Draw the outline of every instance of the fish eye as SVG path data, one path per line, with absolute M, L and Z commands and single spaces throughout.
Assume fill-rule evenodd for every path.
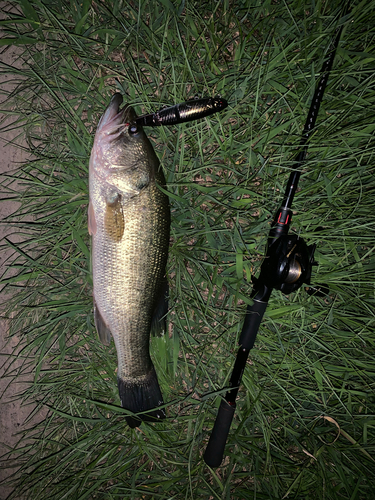
M 137 133 L 138 131 L 138 127 L 136 123 L 131 123 L 129 126 L 128 131 L 130 135 L 133 135 Z

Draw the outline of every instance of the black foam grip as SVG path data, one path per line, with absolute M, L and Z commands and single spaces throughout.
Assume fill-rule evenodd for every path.
M 261 302 L 254 299 L 253 305 L 247 307 L 245 318 L 241 334 L 239 341 L 239 345 L 244 349 L 250 350 L 253 346 L 256 338 L 257 333 L 265 311 L 267 307 L 267 302 Z
M 225 447 L 231 424 L 235 411 L 235 407 L 230 405 L 224 400 L 222 400 L 219 409 L 217 417 L 204 455 L 204 460 L 209 467 L 217 467 L 221 464 L 223 457 Z

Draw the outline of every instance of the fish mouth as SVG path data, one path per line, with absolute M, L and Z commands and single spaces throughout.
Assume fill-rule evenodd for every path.
M 97 128 L 97 132 L 103 132 L 106 134 L 116 134 L 116 136 L 122 133 L 124 129 L 128 127 L 136 118 L 136 114 L 133 108 L 127 104 L 121 109 L 120 109 L 123 99 L 122 95 L 119 93 L 115 93 L 112 97 L 110 102 L 100 120 Z

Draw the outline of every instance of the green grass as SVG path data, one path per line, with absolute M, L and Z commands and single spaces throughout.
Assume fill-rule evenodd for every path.
M 17 465 L 21 469 L 11 480 L 17 488 L 13 498 L 22 493 L 30 499 L 308 499 L 370 499 L 375 488 L 374 305 L 375 256 L 374 139 L 375 71 L 375 2 L 353 2 L 350 14 L 341 20 L 342 1 L 187 1 L 93 2 L 20 0 L 2 24 L 1 46 L 18 45 L 23 52 L 21 69 L 0 64 L 1 74 L 11 74 L 16 87 L 4 105 L 32 156 L 30 161 L 2 178 L 2 194 L 20 202 L 19 209 L 5 221 L 23 241 L 11 234 L 1 247 L 15 250 L 1 281 L 7 292 L 3 315 L 12 317 L 10 335 L 19 338 L 21 368 L 16 369 L 13 356 L 7 360 L 7 374 L 14 385 L 21 373 L 32 373 L 34 382 L 20 397 L 48 411 L 45 420 L 21 437 L 18 447 L 2 459 L 2 466 Z M 139 430 L 129 430 L 119 403 L 115 374 L 116 352 L 101 345 L 93 325 L 87 209 L 88 199 L 88 160 L 98 119 L 115 90 L 141 114 L 194 97 L 222 95 L 230 104 L 222 113 L 195 123 L 152 130 L 149 134 L 166 175 L 172 210 L 171 244 L 168 271 L 170 279 L 170 336 L 152 339 L 151 348 L 166 404 L 168 419 L 157 425 L 143 424 Z M 318 247 L 312 281 L 329 284 L 329 295 L 323 298 L 307 296 L 303 288 L 287 297 L 274 291 L 246 368 L 223 464 L 215 471 L 208 469 L 202 457 L 233 363 L 246 305 L 250 303 L 251 275 L 258 273 L 272 216 L 280 204 L 319 72 L 331 39 L 339 22 L 346 23 L 294 203 L 293 230 Z

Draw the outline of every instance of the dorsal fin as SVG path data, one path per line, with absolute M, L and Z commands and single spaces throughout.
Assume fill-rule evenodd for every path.
M 151 335 L 156 336 L 161 336 L 165 334 L 167 330 L 166 320 L 166 316 L 168 311 L 168 305 L 169 287 L 168 282 L 166 277 L 164 277 L 161 285 L 159 290 L 158 297 L 153 314 L 151 326 Z

